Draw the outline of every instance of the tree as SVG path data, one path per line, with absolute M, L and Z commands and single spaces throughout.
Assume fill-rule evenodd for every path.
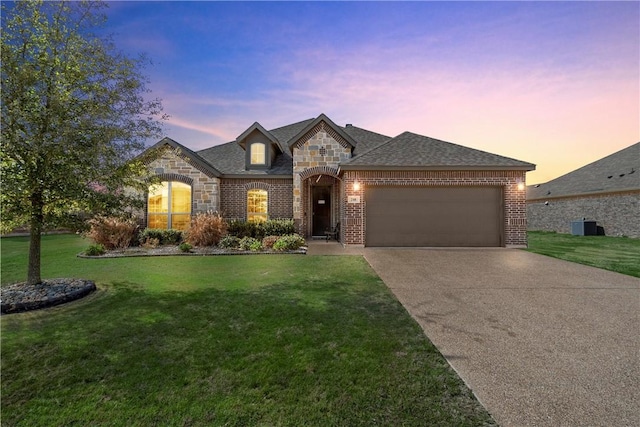
M 30 229 L 30 243 L 27 284 L 41 283 L 40 266 L 41 234 L 45 226 L 62 225 L 72 211 L 116 211 L 133 202 L 132 192 L 122 190 L 126 188 L 142 189 L 146 187 L 144 176 L 146 169 L 141 159 L 134 157 L 144 149 L 145 140 L 161 135 L 162 106 L 158 99 L 148 100 L 147 78 L 141 72 L 148 62 L 145 57 L 131 58 L 118 51 L 111 40 L 95 33 L 104 27 L 107 18 L 102 11 L 106 5 L 98 1 L 66 2 L 29 1 L 18 1 L 10 6 L 3 5 L 1 44 L 2 105 L 1 110 L 2 144 L 0 152 L 0 162 L 2 169 L 2 220 L 4 224 L 28 224 Z

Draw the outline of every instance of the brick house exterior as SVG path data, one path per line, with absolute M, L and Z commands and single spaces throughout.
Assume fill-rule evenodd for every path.
M 191 185 L 191 214 L 204 211 L 219 211 L 225 218 L 247 219 L 258 202 L 268 218 L 293 218 L 299 232 L 306 237 L 321 236 L 339 224 L 339 239 L 344 245 L 415 246 L 526 246 L 527 214 L 524 187 L 526 172 L 535 168 L 532 164 L 406 132 L 393 138 L 351 125 L 338 126 L 325 115 L 268 131 L 255 122 L 234 141 L 195 152 L 166 137 L 151 148 L 149 167 L 165 181 L 176 181 Z M 375 195 L 385 195 L 396 202 L 376 201 Z M 431 240 L 431 234 L 440 236 Z
M 551 231 L 566 233 L 571 233 L 571 222 L 583 219 L 596 222 L 606 235 L 640 238 L 640 142 L 594 162 L 546 183 L 527 187 L 528 228 L 532 230 Z

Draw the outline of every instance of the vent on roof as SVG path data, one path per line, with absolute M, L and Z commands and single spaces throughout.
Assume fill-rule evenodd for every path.
M 354 125 L 350 124 L 346 124 L 345 127 L 351 127 Z

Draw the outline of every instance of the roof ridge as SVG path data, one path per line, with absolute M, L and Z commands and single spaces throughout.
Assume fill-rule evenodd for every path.
M 360 159 L 364 156 L 376 150 L 377 150 L 390 143 L 397 138 L 402 135 L 406 133 L 411 133 L 407 131 L 404 132 L 394 137 L 389 138 L 388 140 L 364 152 L 352 157 L 345 162 L 343 162 L 343 164 L 347 164 L 352 162 L 352 161 L 356 159 Z
M 315 120 L 315 118 L 309 118 L 311 119 L 307 119 L 303 120 L 293 123 L 277 127 L 278 128 L 269 129 L 268 131 L 270 132 L 279 130 L 284 128 L 298 125 L 304 122 Z

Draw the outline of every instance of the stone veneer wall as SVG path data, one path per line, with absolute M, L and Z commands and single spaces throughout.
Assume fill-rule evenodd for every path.
M 221 186 L 221 211 L 224 217 L 230 219 L 235 219 L 246 220 L 247 214 L 247 191 L 251 189 L 265 189 L 268 193 L 268 215 L 270 219 L 281 218 L 293 218 L 292 206 L 293 208 L 293 194 L 293 179 L 272 179 L 248 178 L 246 179 L 222 179 Z
M 181 181 L 186 183 L 191 182 L 192 188 L 192 214 L 209 211 L 218 212 L 220 209 L 220 179 L 216 177 L 208 175 L 191 164 L 187 156 L 183 155 L 180 150 L 167 146 L 159 151 L 159 156 L 148 164 L 150 170 L 163 177 L 173 180 Z M 146 224 L 146 207 L 143 215 Z
M 589 220 L 596 221 L 597 225 L 603 227 L 606 235 L 613 236 L 626 236 L 640 239 L 640 190 L 626 192 L 558 198 L 541 199 L 529 201 L 527 207 L 529 221 L 528 230 L 553 231 L 563 233 L 571 233 L 571 222 L 585 218 Z
M 526 191 L 517 188 L 519 182 L 525 183 L 525 171 L 346 171 L 343 178 L 344 193 L 344 220 L 342 226 L 343 242 L 347 245 L 365 245 L 366 227 L 366 198 L 367 188 L 373 186 L 497 186 L 503 187 L 504 203 L 504 234 L 505 246 L 512 247 L 521 247 L 527 245 L 527 218 Z M 360 203 L 347 203 L 348 196 L 360 196 Z M 353 185 L 357 180 L 360 184 L 360 191 L 353 190 Z
M 303 217 L 303 197 L 301 173 L 308 169 L 325 167 L 337 169 L 339 163 L 347 160 L 351 158 L 351 147 L 345 142 L 340 143 L 335 138 L 330 135 L 321 123 L 316 133 L 303 143 L 301 143 L 294 147 L 293 156 L 293 217 L 296 222 L 298 228 L 301 232 L 305 233 L 307 226 Z

